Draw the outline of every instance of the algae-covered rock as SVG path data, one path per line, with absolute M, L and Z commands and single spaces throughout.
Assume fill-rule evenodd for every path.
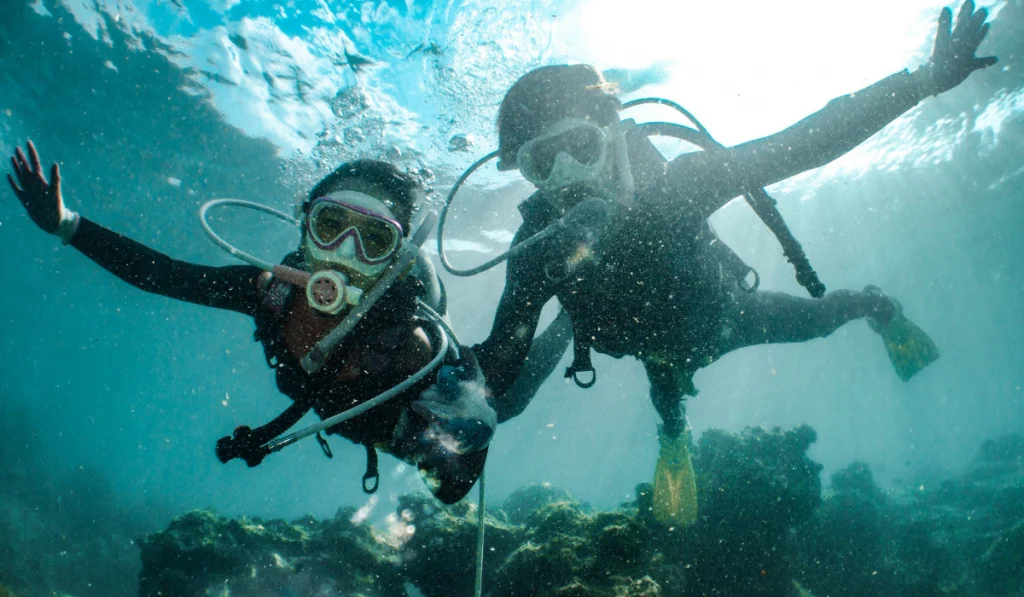
M 558 537 L 548 542 L 542 543 L 528 542 L 522 545 L 501 564 L 491 591 L 494 595 L 510 597 L 553 595 L 558 594 L 574 585 L 580 585 L 576 575 L 581 553 L 586 547 L 582 539 L 573 537 Z
M 291 523 L 279 520 L 239 519 L 222 518 L 210 511 L 195 511 L 175 518 L 165 531 L 144 536 L 140 542 L 143 565 L 139 592 L 140 596 L 187 597 L 199 595 L 259 595 L 340 593 L 370 596 L 405 595 L 392 551 L 368 526 L 351 522 L 346 511 L 332 520 L 319 522 L 310 517 Z
M 940 595 L 960 597 L 1018 596 L 1024 577 L 1024 530 L 1020 527 L 1024 514 L 1024 441 L 1019 434 L 986 441 L 962 475 L 933 483 L 916 483 L 905 488 L 883 491 L 876 486 L 866 465 L 855 464 L 833 475 L 831 488 L 813 519 L 799 530 L 792 559 L 800 570 L 802 584 L 818 595 L 881 597 L 912 595 Z
M 713 430 L 704 433 L 698 445 L 694 465 L 697 477 L 700 520 L 693 528 L 675 534 L 680 565 L 689 566 L 692 587 L 700 594 L 745 595 L 784 595 L 791 590 L 794 572 L 786 556 L 789 539 L 793 528 L 811 517 L 821 501 L 820 465 L 808 458 L 806 451 L 816 439 L 816 433 L 807 425 L 793 430 L 750 428 L 739 435 Z
M 1000 595 L 1008 597 L 1017 597 L 1024 596 L 1024 519 L 1011 529 L 1000 534 L 982 557 L 982 579 L 985 586 L 990 590 L 992 595 Z
M 530 532 L 532 540 L 543 543 L 567 537 L 584 537 L 591 519 L 582 511 L 580 504 L 571 502 L 557 502 L 546 505 L 530 515 L 525 523 Z
M 452 506 L 443 506 L 429 496 L 418 494 L 403 496 L 399 501 L 399 518 L 412 528 L 407 540 L 400 548 L 400 562 L 404 577 L 426 595 L 433 596 L 472 594 L 475 575 L 475 562 L 478 531 L 478 510 L 475 504 L 464 501 Z M 499 565 L 524 541 L 525 531 L 488 512 L 486 519 L 485 585 L 490 585 Z
M 885 557 L 886 541 L 891 538 L 885 532 L 887 499 L 875 484 L 869 467 L 862 463 L 854 463 L 832 475 L 831 488 L 817 516 L 798 535 L 802 542 L 799 551 L 798 566 L 802 578 L 809 579 L 805 583 L 811 591 L 825 595 L 886 595 L 894 572 Z
M 524 525 L 531 514 L 552 503 L 571 501 L 571 496 L 567 491 L 554 487 L 548 483 L 536 483 L 513 491 L 503 503 L 501 508 L 508 518 L 510 523 Z
M 485 518 L 484 594 L 493 597 L 702 597 L 706 596 L 859 597 L 1024 597 L 1024 515 L 1020 491 L 1024 491 L 1023 443 L 1013 437 L 987 441 L 963 476 L 895 491 L 878 488 L 867 464 L 854 463 L 832 474 L 829 490 L 821 495 L 820 466 L 806 456 L 816 434 L 807 426 L 790 431 L 749 429 L 740 434 L 707 431 L 693 452 L 700 504 L 700 520 L 685 528 L 662 525 L 653 519 L 649 484 L 638 485 L 636 500 L 613 511 L 595 512 L 556 488 L 537 484 L 519 490 Z M 386 539 L 368 525 L 353 523 L 353 510 L 343 510 L 331 521 L 306 518 L 293 522 L 221 518 L 210 512 L 193 512 L 177 518 L 166 531 L 143 539 L 143 595 L 405 595 L 404 584 L 410 584 L 427 597 L 470 595 L 473 586 L 479 512 L 472 500 L 445 507 L 425 493 L 401 497 Z
M 702 517 L 714 525 L 758 524 L 777 530 L 805 521 L 820 503 L 821 495 L 820 473 L 822 466 L 808 458 L 806 451 L 816 439 L 816 431 L 805 425 L 791 431 L 750 428 L 738 435 L 710 429 L 701 437 L 694 460 Z
M 602 596 L 771 595 L 785 595 L 792 591 L 792 578 L 785 556 L 788 537 L 794 526 L 810 517 L 820 500 L 819 465 L 808 459 L 805 452 L 814 440 L 814 431 L 805 427 L 790 431 L 753 429 L 738 435 L 716 432 L 706 433 L 696 451 L 695 466 L 701 485 L 702 521 L 690 528 L 665 527 L 651 518 L 648 487 L 638 487 L 636 502 L 618 511 L 592 513 L 560 491 L 541 485 L 524 488 L 509 498 L 503 508 L 510 523 L 506 557 L 493 556 L 489 540 L 484 590 L 494 597 L 596 595 Z M 457 538 L 461 526 L 471 526 L 456 515 L 435 516 L 433 525 L 417 530 L 417 540 L 431 545 L 430 535 L 437 535 L 436 546 L 469 542 L 472 532 L 468 528 Z M 415 583 L 429 596 L 451 594 L 452 584 L 433 583 L 426 588 L 419 579 Z M 444 561 L 454 555 L 442 550 L 428 556 L 430 562 Z M 445 570 L 438 573 L 446 579 L 457 577 L 459 572 Z

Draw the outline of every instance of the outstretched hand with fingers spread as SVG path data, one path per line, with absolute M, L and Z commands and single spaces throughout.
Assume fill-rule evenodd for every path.
M 56 163 L 52 164 L 49 183 L 43 175 L 40 160 L 32 141 L 27 142 L 28 158 L 18 146 L 11 160 L 15 177 L 8 173 L 7 178 L 14 192 L 35 224 L 44 231 L 52 234 L 57 233 L 62 220 L 67 212 L 61 196 L 59 167 Z
M 989 67 L 997 62 L 996 56 L 977 57 L 976 52 L 991 26 L 986 21 L 989 12 L 984 8 L 975 10 L 974 0 L 965 0 L 958 13 L 954 27 L 952 21 L 952 11 L 947 7 L 940 12 L 934 48 L 929 63 L 919 71 L 919 84 L 924 95 L 935 95 L 949 90 L 959 85 L 974 71 Z

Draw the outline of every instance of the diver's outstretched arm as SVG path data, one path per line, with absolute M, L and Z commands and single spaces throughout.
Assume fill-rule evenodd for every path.
M 176 260 L 82 217 L 78 231 L 72 239 L 70 244 L 99 265 L 124 281 L 144 291 L 200 305 L 235 311 L 254 316 L 262 298 L 256 282 L 263 271 L 252 265 L 222 266 L 204 266 Z
M 567 312 L 562 310 L 556 318 L 541 334 L 534 339 L 523 367 L 513 384 L 501 399 L 503 410 L 499 414 L 499 423 L 520 415 L 533 399 L 540 387 L 551 374 L 560 361 L 573 337 L 572 322 Z
M 546 300 L 530 300 L 510 276 L 497 310 L 490 335 L 484 342 L 474 348 L 485 376 L 488 393 L 488 401 L 498 414 L 498 421 L 502 422 L 521 412 L 521 407 L 507 402 L 506 395 L 519 375 L 530 349 L 543 305 Z
M 253 266 L 228 266 L 220 267 L 202 266 L 176 260 L 81 217 L 64 206 L 60 186 L 60 174 L 58 164 L 52 164 L 50 182 L 43 176 L 39 156 L 33 144 L 28 141 L 28 157 L 18 148 L 11 160 L 16 179 L 8 174 L 8 182 L 35 224 L 46 232 L 58 235 L 65 244 L 70 244 L 99 265 L 125 281 L 145 291 L 197 304 L 236 311 L 250 315 L 254 315 L 262 299 L 256 281 L 262 270 Z
M 745 192 L 767 186 L 805 171 L 825 165 L 856 147 L 928 96 L 936 95 L 959 85 L 974 71 L 990 66 L 996 62 L 996 57 L 976 57 L 976 51 L 988 31 L 987 11 L 983 8 L 976 11 L 972 0 L 967 0 L 959 11 L 955 27 L 951 26 L 952 14 L 948 7 L 941 10 L 933 53 L 930 62 L 913 73 L 904 70 L 855 93 L 834 99 L 823 109 L 781 132 L 727 149 L 685 154 L 668 164 L 665 190 L 698 211 L 701 216 L 709 216 L 733 198 Z
M 534 250 L 524 252 L 509 259 L 506 272 L 506 284 L 498 306 L 491 332 L 486 340 L 474 348 L 486 381 L 489 403 L 497 411 L 499 423 L 521 413 L 522 406 L 506 402 L 506 395 L 517 379 L 530 351 L 543 306 L 554 294 L 553 288 L 545 276 L 545 268 L 551 256 L 542 243 Z M 513 240 L 513 246 L 539 231 L 524 223 Z M 534 372 L 539 372 L 543 367 L 538 367 Z

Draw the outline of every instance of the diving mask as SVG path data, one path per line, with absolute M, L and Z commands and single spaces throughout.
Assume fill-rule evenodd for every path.
M 589 121 L 577 118 L 565 118 L 554 123 L 541 135 L 523 144 L 517 153 L 517 163 L 524 178 L 543 190 L 554 190 L 577 183 L 593 181 L 604 174 L 609 161 L 609 136 L 606 130 Z
M 311 203 L 306 221 L 306 232 L 305 251 L 317 269 L 338 267 L 368 279 L 375 279 L 389 264 L 401 243 L 404 233 L 401 225 L 385 203 L 368 195 L 353 191 L 341 191 L 316 199 Z

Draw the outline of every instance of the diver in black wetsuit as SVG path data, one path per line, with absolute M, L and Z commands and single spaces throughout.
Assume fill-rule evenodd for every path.
M 633 122 L 619 120 L 620 103 L 597 71 L 586 65 L 541 67 L 519 78 L 506 95 L 499 110 L 499 170 L 517 169 L 540 190 L 519 206 L 524 220 L 512 247 L 555 225 L 560 231 L 517 253 L 510 252 L 506 284 L 490 335 L 476 350 L 500 421 L 525 409 L 529 396 L 503 396 L 525 359 L 542 306 L 555 295 L 571 317 L 576 339 L 576 359 L 566 376 L 589 369 L 589 347 L 616 357 L 635 356 L 644 364 L 651 386 L 651 398 L 664 423 L 659 429 L 661 448 L 655 479 L 655 513 L 662 521 L 688 523 L 696 520 L 696 494 L 688 450 L 689 436 L 683 404 L 684 397 L 694 395 L 693 373 L 731 351 L 756 344 L 804 341 L 825 336 L 852 319 L 869 318 L 882 328 L 899 315 L 896 303 L 876 290 L 831 292 L 818 300 L 743 289 L 732 265 L 738 258 L 715 236 L 706 219 L 733 198 L 828 163 L 857 146 L 925 98 L 956 87 L 974 71 L 994 64 L 997 59 L 974 56 L 988 29 L 987 12 L 966 1 L 953 28 L 951 10 L 942 10 L 931 62 L 915 72 L 902 71 L 853 94 L 832 100 L 824 109 L 774 135 L 735 146 L 685 154 L 668 163 Z
M 11 160 L 15 178 L 7 179 L 33 221 L 121 279 L 145 291 L 201 305 L 238 312 L 256 319 L 256 339 L 263 344 L 268 364 L 275 368 L 278 388 L 295 402 L 273 421 L 255 429 L 243 426 L 217 443 L 217 455 L 224 463 L 236 457 L 255 467 L 271 452 L 266 446 L 312 409 L 324 420 L 379 395 L 426 368 L 435 355 L 443 360 L 436 376 L 428 375 L 394 398 L 327 429 L 367 448 L 368 469 L 362 485 L 368 493 L 376 489 L 376 449 L 418 466 L 433 494 L 448 504 L 459 500 L 467 493 L 481 473 L 496 422 L 495 414 L 483 397 L 483 384 L 470 348 L 439 354 L 444 328 L 420 316 L 420 302 L 443 316 L 447 307 L 444 293 L 430 261 L 419 251 L 408 274 L 397 280 L 314 374 L 299 362 L 380 279 L 393 262 L 409 235 L 413 213 L 425 194 L 421 183 L 387 163 L 363 160 L 342 165 L 316 186 L 303 206 L 303 233 L 300 251 L 286 256 L 284 264 L 322 281 L 304 288 L 253 265 L 211 267 L 177 261 L 79 216 L 62 205 L 58 165 L 51 166 L 51 184 L 44 179 L 37 151 L 29 141 L 27 158 L 19 147 Z M 532 394 L 557 362 L 568 339 L 546 339 L 563 348 L 548 350 L 549 360 L 538 357 L 532 364 L 548 370 L 526 376 L 521 390 Z M 339 287 L 323 286 L 325 278 L 339 277 Z M 322 448 L 330 455 L 326 442 L 318 435 Z

